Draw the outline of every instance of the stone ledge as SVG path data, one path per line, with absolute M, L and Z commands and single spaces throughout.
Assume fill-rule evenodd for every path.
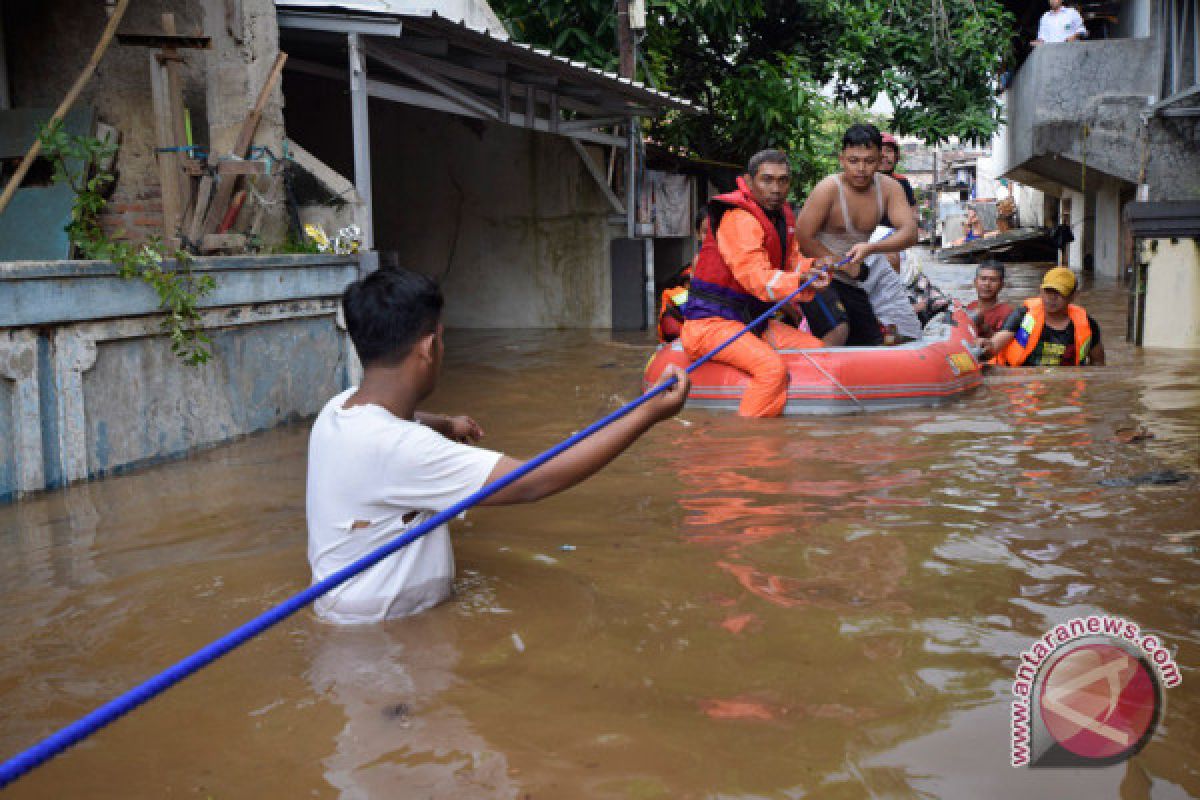
M 120 278 L 113 263 L 94 261 L 56 261 L 48 262 L 0 262 L 0 328 L 65 323 L 159 314 L 158 297 L 151 287 L 140 281 Z M 302 255 L 199 258 L 194 263 L 194 273 L 214 277 L 218 286 L 200 304 L 203 309 L 335 297 L 359 274 L 359 255 Z

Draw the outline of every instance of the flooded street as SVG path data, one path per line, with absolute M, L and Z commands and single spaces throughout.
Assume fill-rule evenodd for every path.
M 1124 342 L 1126 292 L 1086 286 L 1079 299 L 1100 322 L 1109 368 L 991 376 L 982 389 L 942 408 L 856 416 L 755 421 L 694 410 L 659 426 L 601 474 L 566 494 L 532 506 L 478 510 L 454 527 L 459 596 L 427 614 L 378 626 L 339 630 L 300 613 L 13 785 L 14 798 L 308 797 L 757 798 L 961 797 L 1200 798 L 1200 354 L 1136 350 Z M 306 424 L 260 434 L 180 461 L 0 507 L 0 704 L 0 753 L 6 758 L 306 586 L 304 499 Z M 1020 652 L 1057 623 L 1095 612 L 1127 617 L 1166 641 L 1182 671 L 1183 685 L 1167 691 L 1165 716 L 1150 744 L 1129 763 L 1102 769 L 1016 770 L 1009 766 L 1010 691 Z M 487 431 L 486 446 L 529 457 L 635 396 L 650 349 L 639 334 L 540 332 L 450 332 L 445 375 L 429 410 L 472 414 Z M 928 267 L 935 284 L 967 299 L 972 265 Z M 1099 482 L 1170 469 L 1194 476 L 1176 485 L 1108 487 Z M 1032 295 L 1040 270 L 1014 269 L 1006 299 Z M 1144 426 L 1155 438 L 1124 444 L 1113 433 L 1127 423 Z

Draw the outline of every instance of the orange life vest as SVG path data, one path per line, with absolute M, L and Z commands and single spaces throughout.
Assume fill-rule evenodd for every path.
M 995 363 L 1000 366 L 1023 366 L 1025 362 L 1040 343 L 1046 317 L 1043 301 L 1039 298 L 1033 298 L 1023 301 L 1027 312 L 1015 338 L 996 356 Z M 1086 312 L 1082 307 L 1070 303 L 1067 308 L 1067 314 L 1073 326 L 1075 350 L 1075 359 L 1071 367 L 1088 363 L 1093 334 Z
M 658 319 L 658 335 L 659 341 L 665 343 L 673 341 L 679 337 L 684 318 L 682 310 L 688 300 L 688 289 L 685 285 L 664 290 L 661 296 L 660 311 Z

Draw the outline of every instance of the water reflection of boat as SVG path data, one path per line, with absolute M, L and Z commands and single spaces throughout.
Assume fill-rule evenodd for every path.
M 788 400 L 783 414 L 829 414 L 937 405 L 978 387 L 982 381 L 982 367 L 970 351 L 976 337 L 967 315 L 956 302 L 954 310 L 930 322 L 921 341 L 890 347 L 863 347 L 781 351 L 789 370 Z M 694 371 L 688 406 L 726 410 L 736 410 L 749 377 L 731 366 L 710 362 Z M 669 363 L 685 367 L 690 363 L 678 341 L 658 348 L 644 372 L 644 384 L 648 388 L 658 381 Z

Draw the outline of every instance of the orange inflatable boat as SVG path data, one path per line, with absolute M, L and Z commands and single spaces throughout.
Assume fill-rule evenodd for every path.
M 968 316 L 957 301 L 953 308 L 929 323 L 921 340 L 899 346 L 831 348 L 781 351 L 791 376 L 784 415 L 849 413 L 861 411 L 930 406 L 949 401 L 977 388 L 982 382 L 982 367 L 974 353 L 977 337 Z M 748 379 L 746 374 L 730 366 L 709 361 L 692 373 L 692 387 L 687 406 L 736 411 Z M 678 341 L 659 347 L 646 367 L 643 386 L 648 389 L 659 381 L 667 365 L 689 366 L 689 360 Z

